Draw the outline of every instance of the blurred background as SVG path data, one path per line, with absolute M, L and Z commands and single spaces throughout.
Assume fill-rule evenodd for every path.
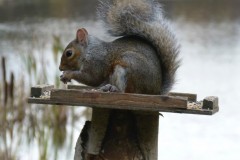
M 75 143 L 85 120 L 90 118 L 90 111 L 83 107 L 31 105 L 26 103 L 26 99 L 29 95 L 30 87 L 37 84 L 53 84 L 57 87 L 65 87 L 59 80 L 60 73 L 58 67 L 62 50 L 75 36 L 76 30 L 81 27 L 85 27 L 91 34 L 103 39 L 110 39 L 105 33 L 100 22 L 96 19 L 95 12 L 97 4 L 97 0 L 0 0 L 0 124 L 0 160 L 58 160 L 73 159 Z M 220 112 L 212 116 L 206 116 L 168 113 L 163 113 L 164 117 L 160 117 L 159 136 L 159 160 L 180 160 L 184 159 L 205 160 L 238 160 L 240 156 L 240 128 L 239 124 L 240 118 L 240 112 L 238 100 L 240 96 L 239 90 L 240 86 L 240 0 L 162 0 L 166 16 L 172 24 L 173 29 L 181 45 L 181 54 L 182 64 L 178 71 L 176 84 L 173 90 L 179 92 L 197 93 L 199 100 L 211 95 L 219 97 Z

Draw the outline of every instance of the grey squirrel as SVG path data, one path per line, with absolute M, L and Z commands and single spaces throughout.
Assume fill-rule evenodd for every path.
M 98 16 L 105 24 L 105 28 L 112 36 L 121 37 L 111 42 L 106 42 L 88 34 L 87 30 L 83 28 L 79 29 L 76 34 L 76 38 L 68 44 L 61 57 L 61 62 L 59 67 L 60 71 L 64 71 L 60 80 L 66 83 L 73 79 L 79 82 L 90 86 L 99 87 L 99 86 L 105 91 L 117 91 L 129 93 L 160 94 L 164 94 L 168 93 L 175 81 L 175 72 L 179 66 L 178 53 L 179 46 L 176 41 L 174 34 L 170 31 L 168 23 L 164 18 L 161 7 L 160 5 L 153 1 L 145 0 L 124 0 L 120 1 L 101 1 L 98 10 Z
M 170 31 L 168 23 L 164 16 L 160 5 L 152 0 L 117 0 L 109 1 L 105 0 L 100 3 L 97 13 L 100 19 L 104 22 L 106 30 L 113 36 L 118 38 L 111 42 L 106 42 L 88 34 L 87 30 L 83 28 L 79 29 L 76 34 L 76 38 L 68 44 L 62 55 L 59 68 L 63 73 L 60 78 L 65 84 L 73 79 L 84 84 L 95 87 L 99 87 L 104 91 L 118 91 L 128 93 L 159 94 L 167 94 L 172 87 L 175 81 L 175 75 L 176 71 L 179 66 L 178 53 L 179 46 L 176 41 L 174 34 Z M 87 154 L 92 155 L 98 155 L 101 149 L 97 143 L 103 141 L 105 130 L 102 135 L 91 135 L 95 133 L 89 133 L 89 142 L 93 136 L 95 144 L 91 144 L 92 148 L 88 148 Z M 109 115 L 109 113 L 104 115 L 105 119 L 101 119 L 103 126 L 97 129 L 106 128 Z M 150 156 L 155 154 L 144 153 L 146 160 L 155 159 Z M 140 118 L 137 123 L 142 123 L 148 119 Z M 152 147 L 144 144 L 140 147 Z M 150 130 L 153 125 L 149 125 Z M 156 152 L 152 150 L 148 152 Z M 139 135 L 144 135 L 144 132 Z M 148 157 L 145 155 L 151 155 Z

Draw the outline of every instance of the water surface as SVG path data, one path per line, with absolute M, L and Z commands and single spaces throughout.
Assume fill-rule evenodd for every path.
M 164 118 L 160 118 L 159 141 L 159 159 L 164 160 L 177 160 L 181 159 L 208 160 L 216 159 L 221 160 L 237 160 L 239 156 L 240 145 L 239 108 L 238 100 L 240 96 L 239 90 L 240 86 L 240 16 L 238 7 L 240 2 L 223 0 L 219 1 L 162 1 L 166 10 L 166 15 L 171 21 L 173 30 L 176 34 L 181 46 L 181 52 L 182 64 L 178 72 L 177 77 L 178 81 L 174 88 L 174 91 L 196 93 L 198 94 L 198 99 L 213 95 L 219 97 L 220 112 L 213 116 L 206 116 L 179 114 L 163 113 Z M 26 77 L 26 81 L 30 81 L 34 84 L 37 81 L 29 79 L 25 64 L 22 57 L 29 55 L 33 55 L 37 58 L 38 74 L 40 74 L 42 68 L 46 68 L 48 77 L 47 82 L 51 84 L 55 83 L 55 75 L 61 75 L 58 70 L 59 56 L 56 64 L 54 60 L 53 50 L 54 36 L 60 38 L 61 44 L 64 46 L 75 37 L 75 33 L 78 28 L 85 27 L 92 34 L 105 40 L 109 37 L 104 34 L 104 30 L 101 26 L 100 22 L 96 20 L 95 15 L 96 1 L 92 1 L 74 0 L 70 1 L 64 0 L 58 1 L 54 0 L 14 1 L 8 1 L 4 0 L 0 2 L 0 56 L 6 56 L 8 64 L 7 70 L 12 71 L 16 74 L 16 81 L 21 77 Z M 22 150 L 17 149 L 17 155 L 18 159 L 39 159 L 33 155 L 38 155 L 37 143 L 32 143 L 30 147 L 23 143 L 19 144 L 24 146 Z M 75 141 L 80 131 L 84 120 L 80 119 L 73 129 L 74 131 L 73 141 Z M 62 152 L 70 159 L 73 154 L 74 143 L 70 152 Z M 58 152 L 66 151 L 67 146 L 63 146 Z M 70 124 L 66 126 L 69 134 L 72 128 Z M 59 159 L 66 159 L 65 156 L 59 156 Z M 44 67 L 42 65 L 41 60 L 44 59 Z M 52 153 L 48 159 L 53 159 Z

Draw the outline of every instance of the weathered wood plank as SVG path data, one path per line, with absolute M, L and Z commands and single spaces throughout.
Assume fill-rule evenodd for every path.
M 88 140 L 87 153 L 95 155 L 99 154 L 100 151 L 102 146 L 102 142 L 104 138 L 105 134 L 106 133 L 109 119 L 109 117 L 111 110 L 109 109 L 104 109 L 94 108 L 92 111 L 92 113 L 91 126 Z
M 54 88 L 54 85 L 37 85 L 33 87 L 31 87 L 31 97 L 39 97 L 44 94 L 45 91 L 48 91 Z
M 69 89 L 65 90 L 60 90 L 60 95 L 53 98 L 55 93 L 59 92 L 59 89 L 53 89 L 53 85 L 39 85 L 31 88 L 31 92 L 32 90 L 31 96 L 28 100 L 29 103 L 44 104 L 66 105 L 81 106 L 86 106 L 96 108 L 122 109 L 133 110 L 168 112 L 179 113 L 199 114 L 206 115 L 211 115 L 219 111 L 218 104 L 218 97 L 208 97 L 203 100 L 205 101 L 196 102 L 196 94 L 184 93 L 169 93 L 175 97 L 170 96 L 152 95 L 137 94 L 115 93 L 98 92 L 91 87 L 85 86 L 71 85 L 67 88 L 74 88 L 74 90 Z M 36 91 L 39 92 L 34 97 Z M 48 91 L 47 95 L 42 94 L 47 92 Z M 54 93 L 50 96 L 50 93 Z M 174 102 L 177 101 L 177 103 Z
M 197 100 L 197 94 L 187 93 L 171 92 L 167 95 L 170 96 L 180 97 L 184 97 L 188 98 L 189 102 L 190 101 L 196 102 Z M 94 87 L 86 86 L 79 85 L 75 85 L 69 84 L 68 86 L 67 84 L 67 89 L 74 89 L 83 90 L 87 90 L 91 91 L 89 90 L 94 89 Z
M 196 102 L 197 100 L 197 94 L 185 93 L 171 92 L 167 95 L 171 96 L 182 97 L 187 97 L 189 102 L 190 101 Z
M 213 109 L 214 110 L 206 109 L 202 109 L 202 104 L 196 104 L 198 105 L 198 109 L 193 108 L 188 106 L 187 109 L 167 108 L 159 108 L 155 110 L 154 111 L 163 112 L 180 113 L 190 114 L 207 115 L 212 115 L 217 112 L 218 112 L 219 108 L 218 107 Z M 114 106 L 109 106 L 95 105 L 89 106 L 91 105 L 79 105 L 79 103 L 71 103 L 70 105 L 68 101 L 63 101 L 59 102 L 58 100 L 53 100 L 49 98 L 34 98 L 30 97 L 29 99 L 28 97 L 28 103 L 40 104 L 44 104 L 61 105 L 65 105 L 80 106 L 84 106 L 96 108 L 101 108 L 118 109 Z M 145 107 L 147 108 L 143 109 L 139 108 L 139 110 L 150 111 L 153 109 Z M 134 109 L 137 110 L 137 108 Z M 120 109 L 122 109 L 121 107 Z
M 90 89 L 88 90 L 95 88 L 93 87 L 80 85 L 75 85 L 69 84 L 68 86 L 67 84 L 67 89 L 80 89 L 78 90 L 85 89 Z
M 160 108 L 187 108 L 187 98 L 156 95 L 135 94 L 119 93 L 94 92 L 87 91 L 81 90 L 72 90 L 52 89 L 50 98 L 53 100 L 59 101 L 59 103 L 63 102 L 66 103 L 66 102 L 70 105 L 77 105 L 75 104 L 81 105 L 96 106 L 100 106 L 100 105 L 106 108 L 113 107 L 117 109 L 140 110 L 149 110 L 156 111 Z

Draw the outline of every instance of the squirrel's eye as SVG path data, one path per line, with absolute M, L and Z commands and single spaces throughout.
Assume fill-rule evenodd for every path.
M 72 50 L 68 50 L 67 52 L 66 50 L 66 56 L 68 57 L 72 56 Z

